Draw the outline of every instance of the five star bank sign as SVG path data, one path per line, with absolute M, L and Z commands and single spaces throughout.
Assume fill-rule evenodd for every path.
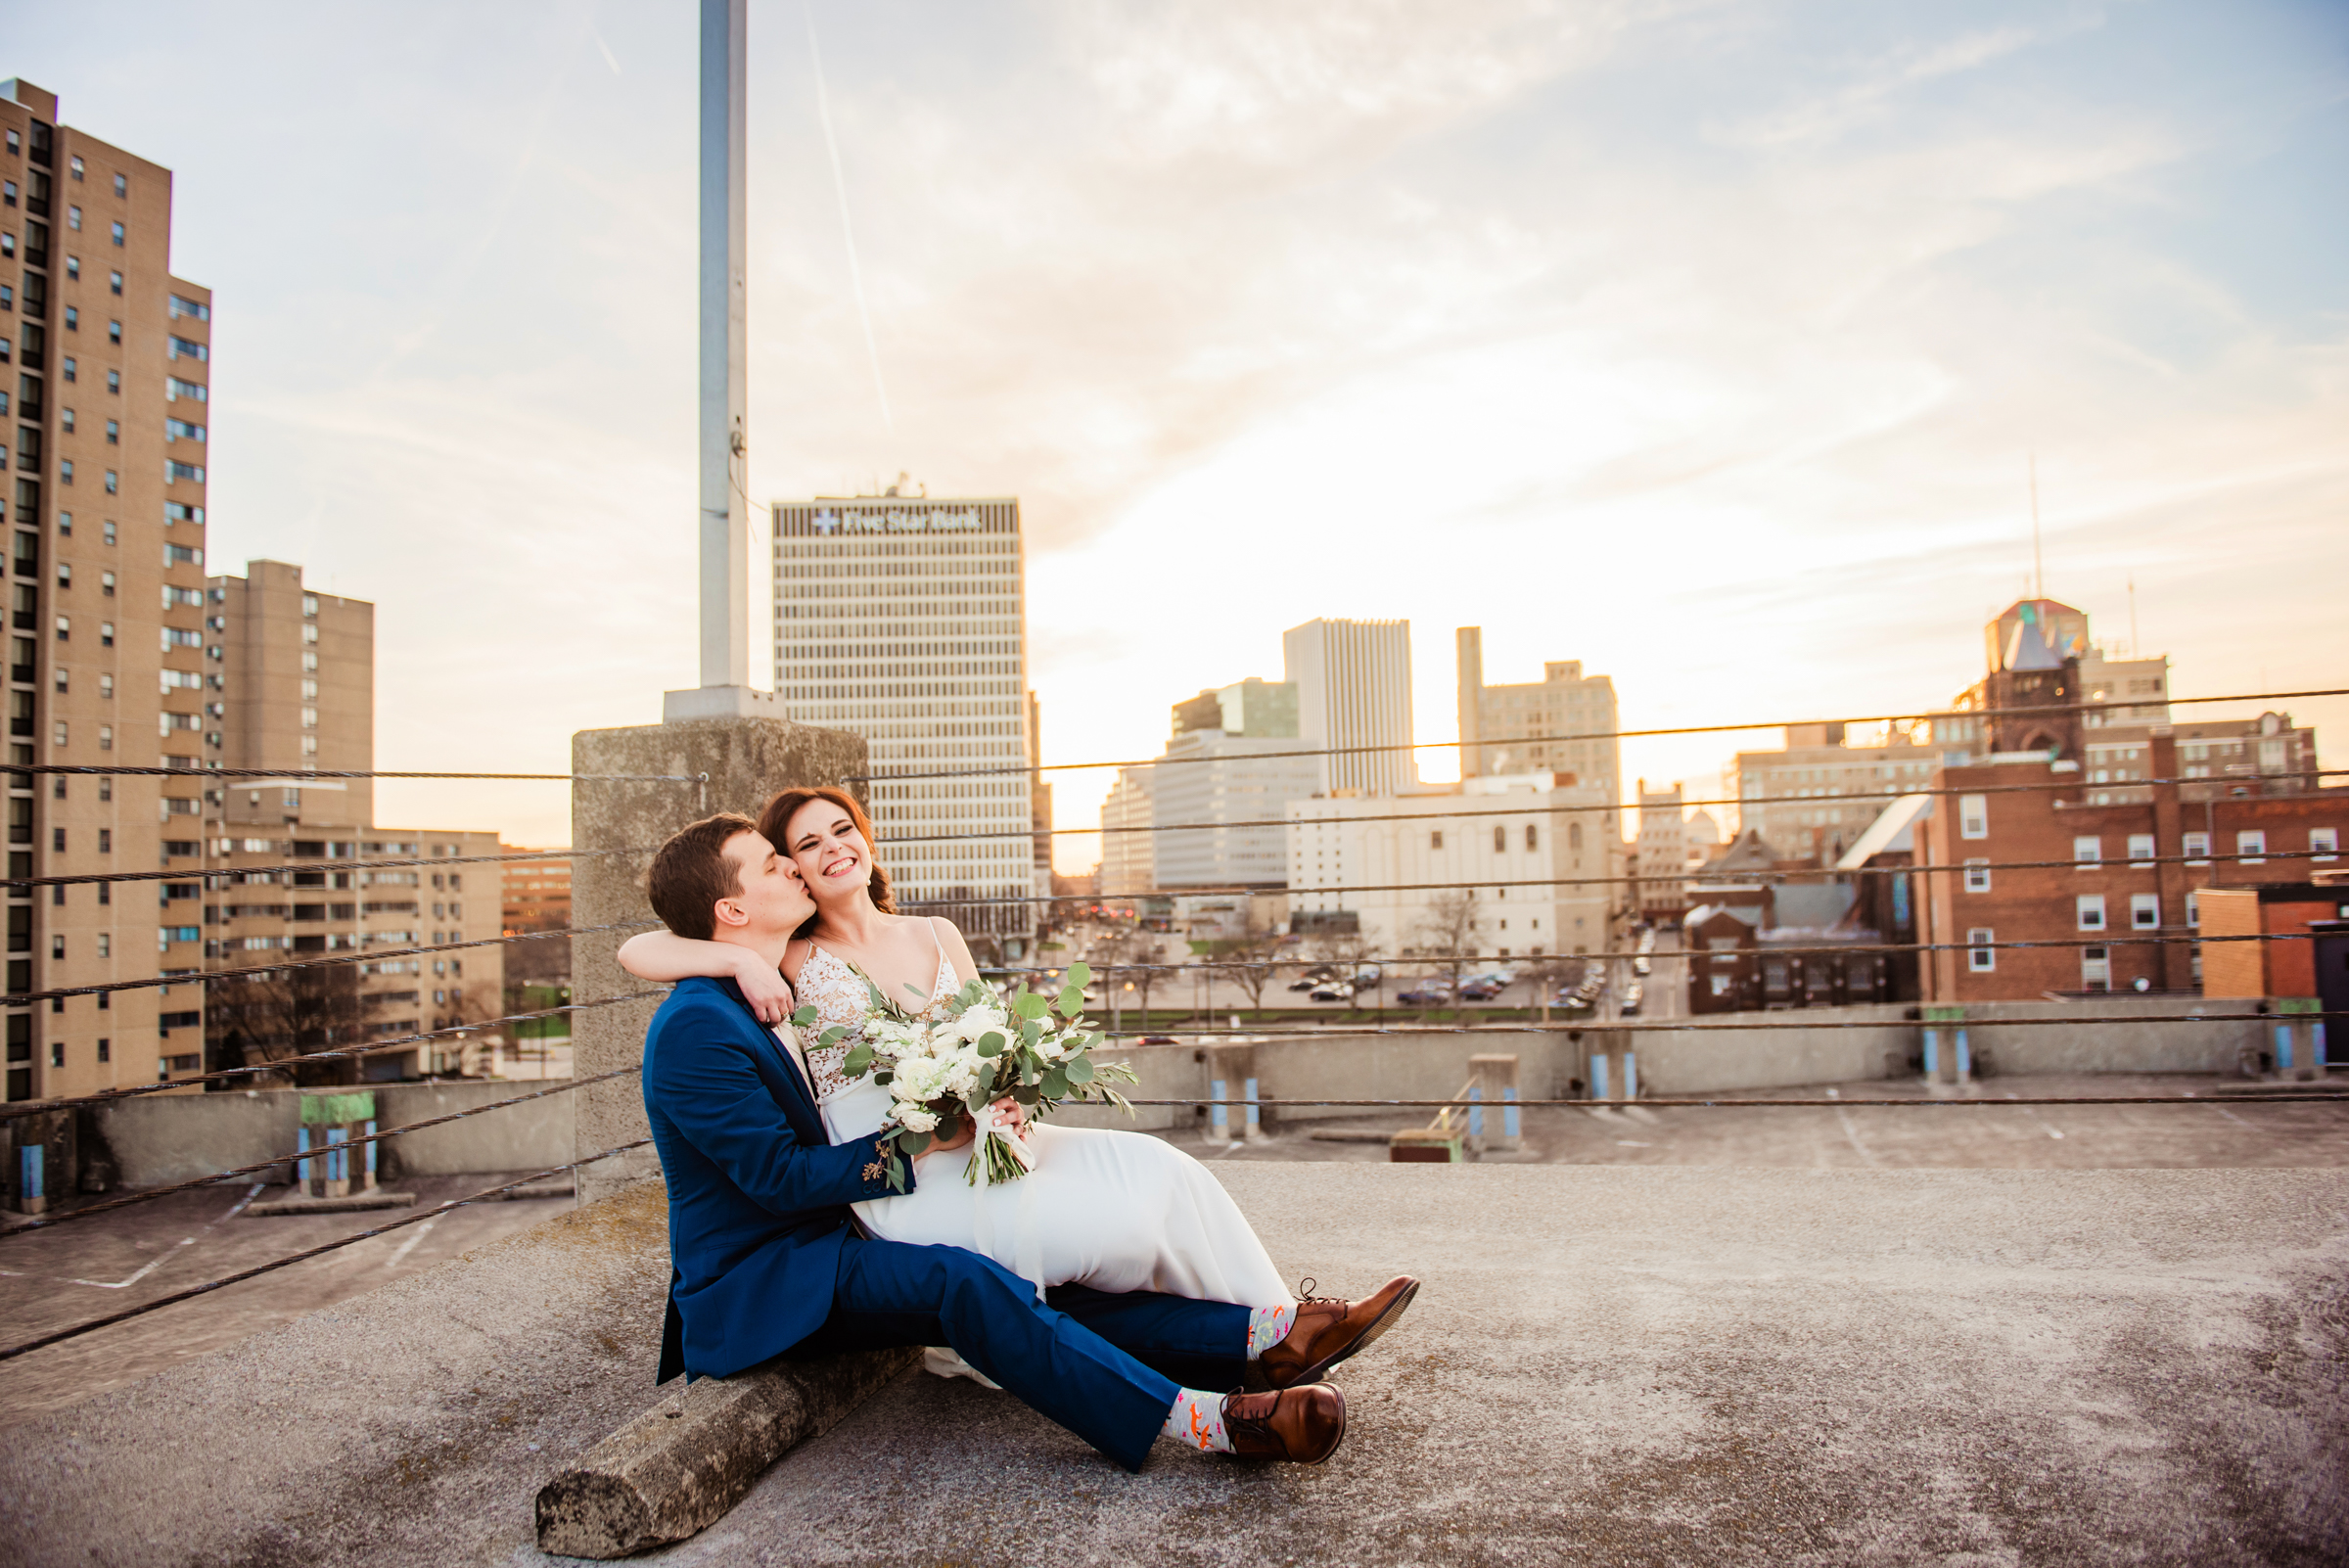
M 838 533 L 882 533 L 981 531 L 982 526 L 978 509 L 852 508 L 842 512 L 827 507 L 818 510 L 809 522 L 815 533 L 828 536 Z

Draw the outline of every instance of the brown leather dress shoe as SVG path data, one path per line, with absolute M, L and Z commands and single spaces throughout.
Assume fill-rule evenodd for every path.
M 1263 1353 L 1258 1363 L 1267 1381 L 1277 1390 L 1317 1381 L 1331 1366 L 1355 1355 L 1394 1324 L 1415 1296 L 1420 1283 L 1410 1275 L 1396 1276 L 1372 1296 L 1358 1302 L 1310 1295 L 1314 1283 L 1310 1277 L 1302 1283 L 1296 1322 L 1288 1336 Z
M 1341 1443 L 1346 1423 L 1344 1394 L 1329 1383 L 1314 1383 L 1267 1393 L 1234 1392 L 1223 1399 L 1221 1412 L 1235 1456 L 1314 1464 L 1325 1461 Z

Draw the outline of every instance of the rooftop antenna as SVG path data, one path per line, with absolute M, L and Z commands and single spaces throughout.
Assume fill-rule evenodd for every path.
M 2034 450 L 2029 457 L 2029 484 L 2032 521 L 2034 565 L 2033 577 L 2035 598 L 2044 598 L 2044 569 L 2042 557 L 2041 529 L 2036 483 L 2036 458 Z

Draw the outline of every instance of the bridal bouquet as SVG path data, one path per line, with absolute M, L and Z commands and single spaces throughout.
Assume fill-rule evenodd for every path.
M 1037 1111 L 1047 1111 L 1067 1101 L 1112 1103 L 1131 1113 L 1131 1107 L 1112 1084 L 1137 1082 L 1130 1065 L 1093 1062 L 1092 1052 L 1106 1037 L 1082 1018 L 1083 988 L 1091 978 L 1088 965 L 1070 965 L 1063 989 L 1052 999 L 1022 987 L 1003 999 L 978 979 L 939 1004 L 940 1017 L 920 1019 L 890 999 L 866 977 L 871 1004 L 842 1069 L 851 1080 L 869 1074 L 892 1094 L 879 1141 L 888 1148 L 892 1190 L 903 1192 L 908 1160 L 927 1149 L 944 1128 L 968 1115 L 981 1130 L 965 1175 L 970 1185 L 1019 1179 L 1033 1167 L 1034 1155 L 1021 1138 L 998 1128 L 989 1107 L 1005 1097 Z M 836 1025 L 819 1037 L 819 1046 L 832 1046 L 850 1033 L 850 1026 Z M 815 1022 L 815 1009 L 807 1006 L 793 1017 L 802 1029 Z

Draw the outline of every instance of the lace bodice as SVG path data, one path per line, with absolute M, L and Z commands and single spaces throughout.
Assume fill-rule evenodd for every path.
M 819 1019 L 801 1038 L 812 1085 L 819 1102 L 829 1099 L 850 1084 L 842 1069 L 848 1051 L 859 1037 L 859 1027 L 871 1004 L 866 978 L 819 945 L 815 945 L 801 969 L 795 991 L 800 1003 L 815 1007 Z M 956 990 L 954 969 L 942 947 L 929 1000 L 914 1016 L 926 1019 Z M 829 1048 L 815 1043 L 825 1031 L 839 1024 L 850 1025 L 850 1033 Z

